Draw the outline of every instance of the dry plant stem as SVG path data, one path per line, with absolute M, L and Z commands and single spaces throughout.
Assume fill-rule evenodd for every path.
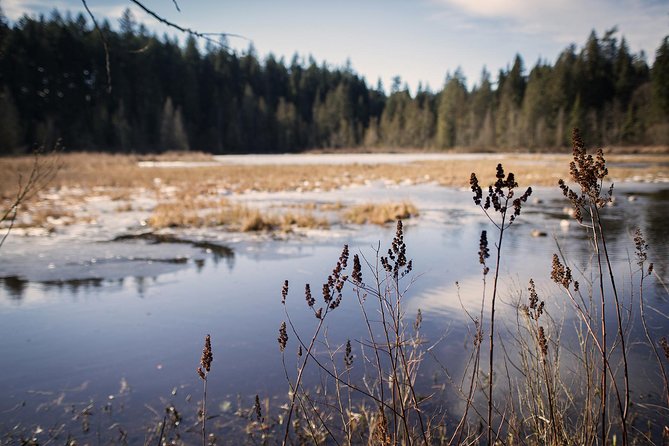
M 590 205 L 594 247 L 596 251 L 598 266 L 598 273 L 601 302 L 602 356 L 602 442 L 606 445 L 607 431 L 606 411 L 607 401 L 607 368 L 610 372 L 620 415 L 623 446 L 627 445 L 627 409 L 629 405 L 629 385 L 628 378 L 627 357 L 625 349 L 624 336 L 619 302 L 609 258 L 606 247 L 600 216 L 596 205 Z M 607 337 L 605 305 L 604 276 L 602 257 L 604 257 L 609 270 L 618 320 L 618 334 L 621 344 L 623 364 L 624 368 L 623 373 L 625 389 L 624 402 L 621 398 L 614 372 L 609 367 L 607 347 Z M 604 252 L 598 246 L 601 241 Z
M 392 410 L 392 406 L 384 402 L 369 392 L 357 386 L 347 383 L 340 378 L 339 378 L 314 356 L 311 351 L 308 355 L 320 369 L 334 379 L 339 381 L 343 385 L 345 385 L 352 390 L 358 392 L 371 399 L 380 406 L 381 406 L 385 409 Z M 301 346 L 306 350 L 308 346 L 301 338 L 295 329 L 290 319 L 288 319 L 291 329 Z
M 203 446 L 206 446 L 206 419 L 207 415 L 206 410 L 207 388 L 207 378 L 205 377 L 203 381 L 203 392 L 202 415 L 203 419 L 202 424 L 202 442 Z
M 325 430 L 330 437 L 335 443 L 337 446 L 341 446 L 336 437 L 329 428 L 326 422 L 323 418 L 320 412 L 309 395 L 305 393 L 303 397 L 297 397 L 305 417 L 308 417 L 306 409 L 303 400 L 304 400 L 308 403 L 311 410 L 316 416 L 321 425 Z M 319 445 L 320 443 L 315 429 L 315 425 L 312 421 L 307 418 L 307 423 L 311 436 L 312 440 L 315 445 Z
M 471 189 L 474 194 L 474 203 L 480 207 L 491 222 L 499 231 L 498 241 L 496 245 L 496 264 L 491 303 L 489 359 L 488 376 L 488 401 L 487 438 L 489 446 L 494 443 L 493 436 L 492 415 L 494 402 L 493 387 L 494 358 L 495 314 L 495 308 L 501 259 L 501 253 L 504 231 L 511 226 L 515 219 L 521 212 L 522 205 L 532 193 L 531 187 L 527 189 L 525 193 L 514 199 L 514 189 L 518 187 L 514 174 L 510 171 L 506 176 L 501 163 L 498 163 L 496 175 L 497 181 L 488 187 L 488 193 L 484 203 L 483 198 L 483 192 L 475 173 L 471 173 L 470 182 Z M 491 208 L 500 213 L 501 218 L 500 225 L 495 222 L 487 210 Z M 509 205 L 513 198 L 511 209 Z M 482 246 L 484 234 L 482 233 Z M 509 210 L 513 212 L 509 215 Z
M 489 337 L 490 341 L 489 351 L 488 386 L 488 446 L 492 445 L 492 436 L 493 432 L 492 423 L 493 397 L 493 368 L 494 346 L 494 336 L 495 308 L 499 270 L 501 259 L 501 249 L 503 238 L 506 214 L 503 214 L 501 226 L 499 228 L 499 238 L 496 247 L 497 254 L 496 257 L 496 263 L 491 304 L 490 331 Z
M 211 369 L 211 364 L 213 359 L 210 335 L 206 335 L 205 340 L 204 347 L 202 351 L 202 355 L 200 361 L 200 365 L 197 369 L 197 373 L 203 382 L 203 391 L 202 414 L 202 426 L 201 430 L 202 434 L 202 445 L 206 446 L 206 421 L 207 415 L 206 410 L 207 388 L 207 381 L 208 375 Z
M 359 287 L 356 291 L 359 304 L 367 327 L 368 333 L 370 337 L 370 341 L 373 347 L 372 349 L 374 353 L 375 357 L 378 376 L 379 382 L 378 386 L 379 390 L 379 397 L 381 401 L 385 401 L 384 390 L 384 386 L 383 369 L 381 365 L 379 350 L 378 348 L 373 348 L 377 346 L 375 338 L 374 333 L 371 326 L 370 321 L 364 306 L 363 302 L 363 298 L 364 297 L 360 296 Z
M 467 425 L 468 412 L 473 403 L 473 396 L 479 374 L 480 361 L 481 341 L 483 336 L 482 331 L 482 323 L 484 315 L 486 295 L 487 275 L 488 270 L 485 264 L 485 260 L 487 252 L 480 251 L 480 262 L 483 266 L 483 287 L 480 311 L 478 320 L 471 315 L 462 302 L 459 285 L 456 281 L 456 286 L 458 290 L 458 296 L 463 311 L 473 323 L 476 329 L 474 335 L 474 341 L 475 349 L 468 361 L 468 365 L 465 367 L 465 371 L 462 382 L 464 382 L 464 376 L 469 365 L 473 360 L 473 368 L 470 377 L 467 395 L 465 401 L 465 410 L 454 432 L 451 436 L 449 443 L 450 446 L 457 436 L 456 446 L 462 444 L 462 436 Z M 487 248 L 487 240 L 484 248 Z M 460 387 L 463 387 L 461 382 Z
M 557 428 L 557 421 L 552 383 L 548 372 L 549 370 L 549 365 L 547 361 L 546 355 L 539 352 L 541 359 L 541 363 L 549 406 L 549 411 L 551 419 L 550 425 L 551 427 L 553 438 L 553 444 L 560 444 L 558 441 L 559 436 Z M 536 321 L 536 329 L 538 334 L 540 328 L 538 320 Z M 539 342 L 538 335 L 536 340 Z M 541 349 L 540 345 L 538 349 Z
M 621 305 L 619 301 L 618 294 L 612 267 L 606 244 L 606 240 L 599 213 L 595 206 L 596 217 L 605 259 L 609 273 L 610 281 L 612 288 L 616 309 L 618 331 L 618 335 L 620 339 L 620 344 L 623 363 L 624 395 L 624 404 L 621 415 L 622 433 L 623 446 L 628 443 L 627 420 L 630 401 L 630 394 L 629 377 L 628 362 L 625 335 L 623 327 L 623 323 L 621 313 Z
M 286 418 L 286 425 L 282 445 L 284 446 L 287 444 L 292 416 L 294 409 L 295 401 L 305 368 L 308 360 L 312 355 L 312 350 L 315 344 L 317 338 L 323 326 L 324 320 L 330 308 L 326 305 L 324 313 L 320 319 L 319 317 L 319 322 L 307 348 L 305 356 L 301 366 L 299 367 L 298 374 L 293 387 L 288 414 Z M 285 313 L 295 334 L 297 335 L 295 330 L 286 310 Z
M 372 327 L 363 302 L 365 295 L 361 296 L 359 290 L 364 289 L 364 284 L 356 284 L 356 294 L 361 311 L 367 328 L 375 358 L 379 383 L 378 384 L 379 400 L 385 402 L 383 369 L 381 363 L 379 348 L 376 349 L 377 345 Z M 378 284 L 379 272 L 378 264 L 380 245 L 378 245 L 376 249 L 376 260 L 377 258 L 374 269 L 364 255 L 363 258 L 369 269 L 372 270 Z
M 397 393 L 397 389 L 398 383 L 396 371 L 396 364 L 393 357 L 392 350 L 392 345 L 388 328 L 388 323 L 386 317 L 386 302 L 384 302 L 384 293 L 381 288 L 381 281 L 379 276 L 377 274 L 376 285 L 376 296 L 379 302 L 383 331 L 391 363 L 392 376 L 389 378 L 392 382 L 392 403 L 393 427 L 393 438 L 396 440 L 398 436 L 398 417 L 397 406 L 398 402 Z M 401 409 L 403 415 L 405 415 L 404 406 Z M 399 403 L 401 404 L 403 400 L 399 399 Z
M 655 357 L 660 369 L 663 381 L 666 402 L 669 406 L 669 379 L 664 364 L 658 351 L 654 341 L 653 341 L 648 328 L 645 315 L 645 302 L 643 292 L 643 284 L 645 276 L 644 274 L 643 263 L 641 266 L 641 274 L 639 295 L 640 317 L 645 336 L 653 351 Z
M 401 367 L 404 372 L 414 409 L 418 417 L 419 423 L 421 430 L 421 434 L 426 445 L 429 444 L 427 434 L 421 412 L 418 407 L 418 401 L 415 393 L 414 380 L 411 375 L 411 370 L 407 360 L 404 348 L 404 338 L 403 329 L 401 325 L 402 318 L 401 305 L 402 292 L 399 288 L 399 277 L 396 276 L 393 283 L 396 296 L 396 311 L 393 323 L 394 325 L 396 341 L 396 362 L 401 359 Z
M 163 418 L 163 422 L 162 423 L 160 432 L 158 438 L 158 445 L 156 446 L 161 446 L 166 422 L 167 418 L 166 414 Z
M 606 445 L 607 439 L 607 423 L 606 419 L 607 405 L 607 373 L 608 359 L 607 361 L 606 316 L 605 307 L 606 307 L 604 290 L 603 285 L 603 274 L 599 244 L 595 227 L 594 216 L 592 208 L 596 206 L 591 206 L 591 214 L 593 237 L 593 245 L 596 253 L 599 273 L 600 302 L 601 314 L 601 343 L 602 367 L 600 387 L 601 404 L 600 408 L 601 416 L 601 437 L 602 445 Z
M 292 393 L 296 393 L 296 389 L 294 388 L 289 376 L 285 361 L 285 355 L 282 351 L 282 363 L 285 376 L 286 379 L 289 384 L 290 390 Z M 318 444 L 317 436 L 314 430 L 314 424 L 308 418 L 307 423 L 308 429 L 314 444 Z M 298 396 L 297 401 L 305 417 L 309 418 L 307 414 L 308 413 L 307 408 L 304 403 L 303 399 Z M 309 401 L 311 405 L 313 409 L 313 402 Z M 304 347 L 306 348 L 306 344 Z
M 428 437 L 427 432 L 421 411 L 418 406 L 418 400 L 415 391 L 414 380 L 415 382 L 415 374 L 414 377 L 412 371 L 403 348 L 401 346 L 400 357 L 402 361 L 402 366 L 407 375 L 406 380 L 412 401 L 413 408 L 417 415 L 424 443 L 426 445 L 430 444 Z
M 325 344 L 328 351 L 333 372 L 337 379 L 335 379 L 335 387 L 337 407 L 340 417 L 348 445 L 351 446 L 351 435 L 350 426 L 345 417 L 345 412 L 342 401 L 341 388 L 342 384 L 339 381 L 343 381 L 337 367 L 335 359 L 335 354 L 339 352 L 340 349 L 332 349 L 327 336 L 327 331 L 326 329 L 325 340 Z M 350 408 L 350 398 L 349 400 L 349 410 Z
M 469 410 L 472 405 L 472 400 L 475 387 L 476 378 L 478 374 L 480 359 L 480 341 L 477 341 L 477 346 L 474 355 L 474 360 L 473 369 L 469 383 L 468 391 L 465 404 L 465 410 L 449 443 L 452 444 L 456 434 L 458 438 L 455 444 L 460 446 L 466 424 Z M 477 329 L 477 333 L 475 336 L 481 336 L 481 329 L 479 325 Z
M 603 368 L 602 373 L 610 375 L 613 388 L 618 400 L 619 406 L 622 414 L 622 401 L 620 398 L 620 392 L 615 377 L 615 373 L 610 364 L 602 341 L 596 334 L 591 323 L 592 319 L 591 315 L 583 309 L 579 303 L 576 300 L 571 290 L 565 289 L 567 295 L 577 311 L 581 320 L 585 324 L 587 331 L 603 361 Z M 601 433 L 606 438 L 608 438 L 608 425 L 604 419 L 601 420 L 603 426 Z M 600 393 L 601 391 L 601 385 L 603 382 L 607 382 L 607 376 L 603 376 L 600 380 Z M 601 405 L 605 405 L 606 401 L 600 398 L 600 416 L 601 414 Z

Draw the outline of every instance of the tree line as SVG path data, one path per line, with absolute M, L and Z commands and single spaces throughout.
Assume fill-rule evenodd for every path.
M 528 73 L 520 56 L 494 77 L 484 68 L 479 81 L 470 89 L 460 69 L 448 74 L 441 92 L 419 87 L 414 96 L 397 76 L 387 95 L 380 81 L 374 88 L 348 66 L 334 67 L 295 55 L 290 62 L 269 55 L 261 61 L 252 46 L 242 54 L 227 49 L 225 40 L 219 45 L 208 43 L 203 50 L 192 37 L 182 45 L 173 37 L 152 34 L 126 11 L 114 30 L 108 21 L 100 22 L 100 32 L 81 14 L 74 16 L 53 11 L 50 16 L 24 17 L 12 23 L 0 12 L 0 153 L 19 153 L 37 145 L 51 146 L 59 138 L 67 149 L 130 152 L 149 152 L 191 149 L 214 153 L 298 151 L 311 148 L 382 147 L 446 149 L 460 147 L 476 149 L 515 148 L 557 148 L 569 145 L 571 129 L 578 126 L 594 145 L 669 145 L 669 35 L 660 42 L 653 65 L 649 66 L 643 53 L 632 54 L 624 38 L 618 39 L 615 28 L 599 36 L 593 31 L 581 49 L 573 45 L 564 49 L 553 65 L 540 59 Z M 110 74 L 108 78 L 104 42 L 108 48 Z

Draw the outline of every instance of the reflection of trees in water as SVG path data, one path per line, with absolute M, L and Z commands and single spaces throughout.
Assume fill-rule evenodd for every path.
M 76 295 L 82 290 L 87 293 L 91 288 L 100 288 L 103 284 L 105 279 L 97 278 L 86 278 L 82 279 L 54 280 L 37 282 L 44 286 L 47 289 L 69 290 L 70 294 Z M 24 297 L 24 294 L 30 282 L 18 276 L 8 276 L 0 278 L 0 282 L 8 293 L 10 298 L 19 301 Z
M 658 262 L 663 259 L 669 258 L 669 225 L 667 220 L 669 201 L 669 189 L 663 189 L 655 191 L 631 194 L 641 199 L 628 202 L 629 193 L 617 193 L 614 188 L 614 197 L 618 198 L 614 206 L 607 206 L 600 210 L 603 222 L 607 243 L 611 252 L 626 257 L 628 252 L 633 256 L 633 231 L 636 227 L 640 227 L 649 245 L 652 256 Z M 570 253 L 579 257 L 591 255 L 592 250 L 588 243 L 587 230 L 578 226 L 573 219 L 565 214 L 548 212 L 545 216 L 569 220 L 571 224 L 568 234 L 568 245 Z M 663 275 L 666 275 L 666 261 L 661 265 L 657 263 L 656 267 L 663 268 Z
M 646 226 L 644 235 L 649 246 L 650 256 L 649 260 L 655 262 L 655 269 L 658 275 L 666 280 L 669 272 L 667 263 L 669 258 L 669 223 L 668 219 L 669 213 L 669 189 L 663 189 L 648 196 L 649 201 L 649 205 L 645 206 L 645 214 Z
M 110 284 L 115 283 L 121 287 L 125 279 L 132 278 L 136 287 L 136 291 L 140 297 L 144 296 L 149 285 L 157 280 L 157 276 L 141 276 L 140 275 L 112 280 L 97 277 L 60 280 L 35 281 L 47 290 L 56 289 L 62 292 L 66 290 L 72 295 L 76 295 L 81 292 L 86 293 L 95 288 L 100 288 L 106 283 Z M 217 266 L 223 259 L 230 271 L 234 268 L 235 260 L 234 251 L 226 246 L 206 242 L 176 241 L 172 239 L 169 243 L 188 243 L 195 247 L 202 249 Z M 21 301 L 30 282 L 19 276 L 13 275 L 0 278 L 0 286 L 6 290 L 9 298 L 16 301 Z M 190 262 L 188 258 L 133 258 L 125 260 L 132 262 L 147 262 L 181 264 Z M 198 272 L 202 271 L 206 263 L 206 258 L 197 258 L 192 261 Z
M 7 291 L 10 298 L 16 300 L 21 300 L 28 283 L 29 282 L 17 276 L 9 276 L 7 277 L 0 278 L 0 282 L 4 287 Z
M 93 288 L 100 288 L 105 280 L 101 278 L 86 278 L 82 279 L 55 280 L 39 282 L 48 288 L 56 288 L 60 290 L 67 289 L 72 294 L 78 294 L 80 290 L 87 291 Z

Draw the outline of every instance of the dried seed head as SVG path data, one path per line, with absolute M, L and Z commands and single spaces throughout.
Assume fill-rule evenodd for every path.
M 483 230 L 480 237 L 479 256 L 479 263 L 485 266 L 485 260 L 490 256 L 489 252 L 487 236 L 487 231 Z
M 538 299 L 538 295 L 536 291 L 535 284 L 532 278 L 531 280 L 530 278 L 528 290 L 530 293 L 529 304 L 529 308 L 534 309 L 538 308 L 537 307 Z
M 262 414 L 260 402 L 259 397 L 257 394 L 255 397 L 254 409 L 254 413 L 257 421 L 260 422 L 262 421 Z
M 288 280 L 285 280 L 283 285 L 281 295 L 282 293 L 282 298 L 281 303 L 285 305 L 286 300 L 289 289 L 289 284 Z
M 350 340 L 347 340 L 345 351 L 344 362 L 348 370 L 349 369 L 350 369 L 353 363 L 353 358 L 351 344 Z
M 363 284 L 362 279 L 361 266 L 360 262 L 359 257 L 356 253 L 353 259 L 353 270 L 351 276 L 355 283 L 361 285 Z
M 344 247 L 336 265 L 329 277 L 328 275 L 327 283 L 323 284 L 322 293 L 324 301 L 330 309 L 334 309 L 338 307 L 341 301 L 343 287 L 348 278 L 343 272 L 347 265 L 349 254 L 349 250 L 348 245 L 344 245 Z
M 395 236 L 388 251 L 388 257 L 381 257 L 381 264 L 385 271 L 392 274 L 395 279 L 402 277 L 411 272 L 413 265 L 412 261 L 407 259 L 406 254 L 406 245 L 403 238 L 403 224 L 401 220 L 397 220 L 397 227 Z
M 529 305 L 523 308 L 524 311 L 527 316 L 536 321 L 538 321 L 543 313 L 545 304 L 544 305 L 544 301 L 539 302 L 539 299 L 533 279 L 530 279 L 529 284 L 528 290 L 530 295 L 529 300 Z
M 513 213 L 509 216 L 508 225 L 512 224 L 516 218 L 520 215 L 522 206 L 527 200 L 532 193 L 532 189 L 528 188 L 520 197 L 514 199 L 515 193 L 515 189 L 519 186 L 512 171 L 505 175 L 504 167 L 499 163 L 496 168 L 496 182 L 488 187 L 487 194 L 482 205 L 483 193 L 476 176 L 473 172 L 470 178 L 470 183 L 471 189 L 474 194 L 473 198 L 476 205 L 481 206 L 486 213 L 491 207 L 497 212 L 505 216 L 510 204 L 513 208 Z
M 637 264 L 641 267 L 643 272 L 643 265 L 647 258 L 647 251 L 648 245 L 647 245 L 640 228 L 636 228 L 634 237 L 634 241 L 636 250 Z
M 541 352 L 544 357 L 548 354 L 548 343 L 543 326 L 539 326 L 538 333 L 538 342 Z
M 610 201 L 613 193 L 613 184 L 609 189 L 608 194 L 602 195 L 602 184 L 604 177 L 608 176 L 608 171 L 602 149 L 597 150 L 595 157 L 587 154 L 578 129 L 574 129 L 572 138 L 573 150 L 573 160 L 570 164 L 570 175 L 572 180 L 580 186 L 580 194 L 576 193 L 565 184 L 564 180 L 560 180 L 558 184 L 564 194 L 571 202 L 575 212 L 574 216 L 580 224 L 582 221 L 582 209 L 587 208 L 592 205 L 600 208 Z
M 283 353 L 285 349 L 287 344 L 288 338 L 285 321 L 283 322 L 282 322 L 279 330 L 279 334 L 278 341 L 281 353 L 282 351 Z
M 476 205 L 481 205 L 482 195 L 482 190 L 479 184 L 477 177 L 475 173 L 472 173 L 470 177 L 470 183 L 471 189 L 474 194 L 473 199 Z
M 315 300 L 312 296 L 309 283 L 308 285 L 307 283 L 305 286 L 305 299 L 309 307 L 313 307 L 314 303 L 315 305 Z
M 198 369 L 201 371 L 203 368 L 207 373 L 210 372 L 212 360 L 213 360 L 210 335 L 208 334 L 205 338 L 205 342 L 200 362 L 202 369 Z M 202 376 L 198 371 L 198 373 L 202 378 Z
M 514 211 L 510 218 L 510 222 L 512 222 L 521 214 L 522 203 L 525 203 L 529 197 L 532 193 L 532 188 L 528 186 L 528 189 L 520 197 L 513 200 L 513 207 Z
M 572 277 L 570 268 L 562 265 L 557 254 L 553 254 L 551 278 L 554 282 L 561 285 L 565 288 L 569 288 L 572 282 Z

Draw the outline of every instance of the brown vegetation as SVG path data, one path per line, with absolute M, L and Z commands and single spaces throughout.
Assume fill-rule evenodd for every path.
M 51 183 L 54 188 L 70 187 L 97 188 L 97 193 L 109 193 L 106 189 L 133 188 L 155 189 L 159 185 L 167 185 L 188 191 L 192 195 L 204 195 L 213 190 L 226 190 L 237 193 L 248 191 L 325 190 L 383 179 L 398 183 L 403 181 L 414 183 L 436 182 L 443 186 L 467 187 L 470 170 L 493 172 L 500 156 L 462 158 L 446 161 L 424 161 L 408 163 L 400 166 L 396 164 L 306 165 L 230 165 L 191 167 L 139 167 L 137 163 L 143 158 L 133 155 L 120 155 L 76 153 L 61 155 L 60 162 L 62 166 Z M 505 165 L 515 170 L 517 181 L 534 186 L 554 185 L 558 179 L 568 174 L 569 155 L 506 154 L 501 156 Z M 649 180 L 669 177 L 669 155 L 616 155 L 609 157 L 610 177 L 617 181 L 638 177 Z M 29 173 L 32 166 L 32 158 L 28 157 L 0 158 L 0 196 L 6 199 L 12 196 L 19 174 Z M 492 178 L 482 177 L 483 182 Z
M 344 220 L 349 223 L 360 224 L 370 223 L 380 225 L 397 221 L 398 219 L 405 220 L 414 217 L 418 215 L 418 209 L 412 203 L 405 201 L 406 202 L 394 203 L 390 202 L 386 203 L 366 203 L 354 206 L 344 212 Z

